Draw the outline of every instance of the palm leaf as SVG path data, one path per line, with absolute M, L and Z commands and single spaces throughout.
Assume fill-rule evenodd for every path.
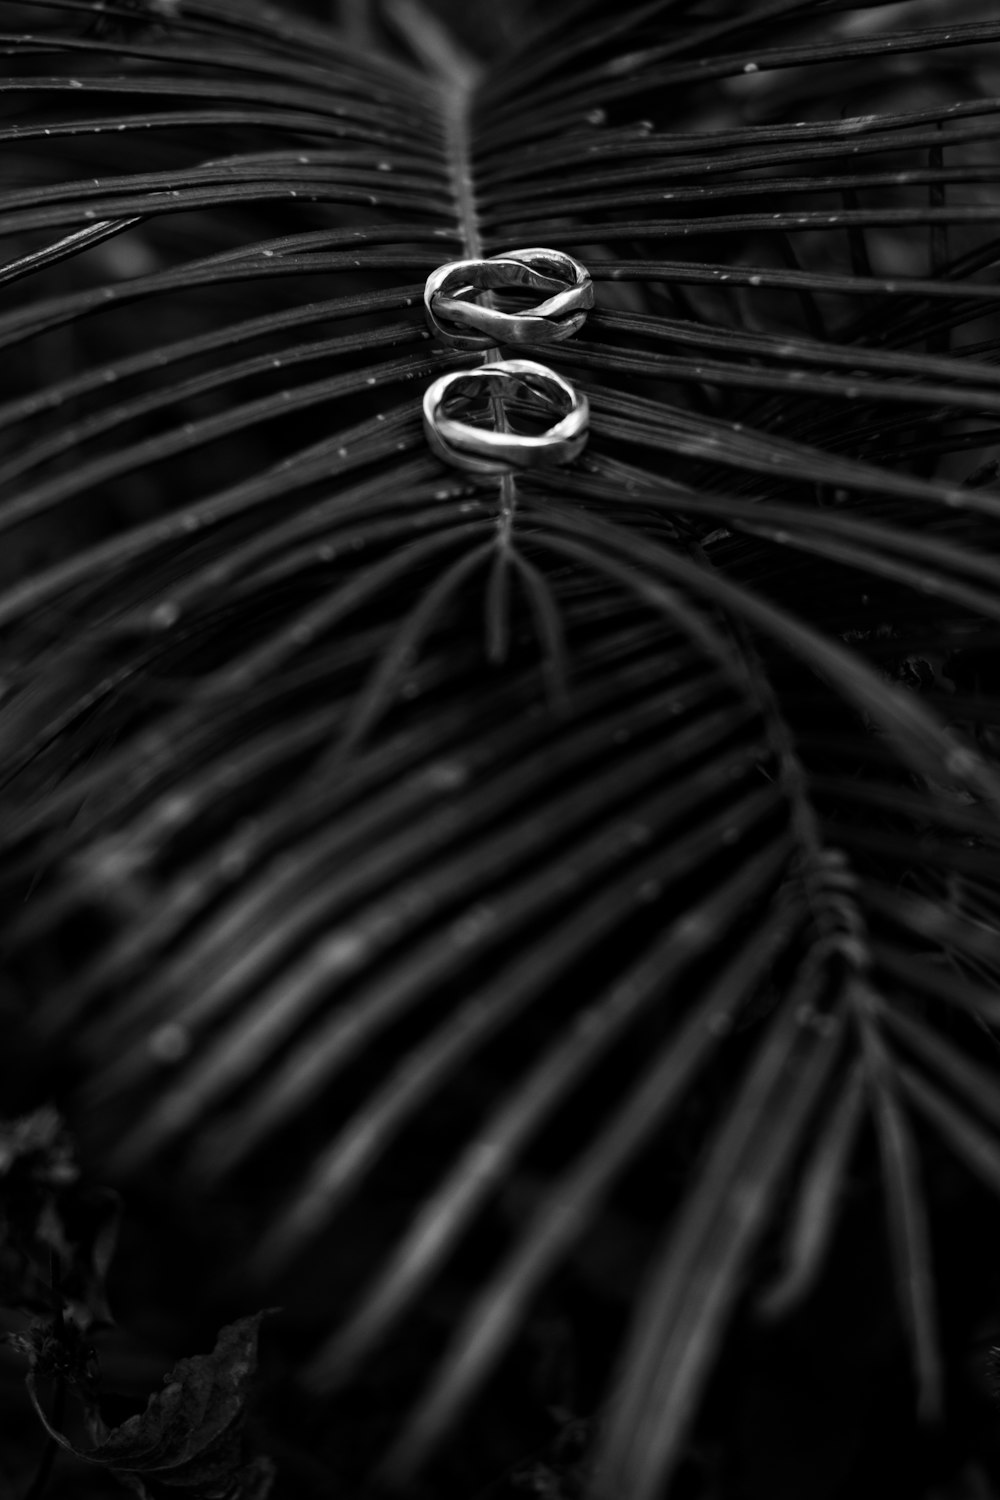
M 944 27 L 919 2 L 852 9 L 806 0 L 532 8 L 487 67 L 413 0 L 395 0 L 337 30 L 244 0 L 34 1 L 5 18 L 0 345 L 13 353 L 0 378 L 4 842 L 9 939 L 33 996 L 28 1036 L 73 1058 L 79 1128 L 122 1177 L 156 1160 L 190 1183 L 236 1192 L 259 1161 L 283 1162 L 254 1259 L 262 1281 L 329 1238 L 350 1200 L 375 1201 L 392 1162 L 414 1162 L 411 1215 L 349 1320 L 320 1334 L 308 1378 L 329 1392 L 400 1327 L 481 1223 L 498 1223 L 520 1163 L 545 1164 L 550 1194 L 475 1286 L 387 1468 L 399 1481 L 425 1461 L 494 1372 L 546 1285 L 613 1205 L 634 1212 L 634 1178 L 683 1115 L 695 1185 L 666 1196 L 605 1423 L 594 1494 L 652 1498 L 671 1481 L 728 1324 L 761 1271 L 762 1243 L 790 1202 L 786 1270 L 764 1303 L 784 1315 L 817 1277 L 863 1114 L 875 1125 L 897 1289 L 926 1414 L 940 1406 L 941 1365 L 915 1110 L 991 1188 L 1000 1183 L 992 1056 L 943 1040 L 948 1026 L 995 1023 L 1000 884 L 995 647 L 998 616 L 997 144 L 1000 104 L 980 84 L 1000 23 L 970 6 Z M 591 269 L 598 303 L 580 335 L 543 353 L 589 394 L 590 447 L 569 469 L 479 482 L 444 467 L 425 447 L 419 397 L 434 376 L 469 361 L 432 341 L 419 312 L 424 277 L 439 264 L 523 245 L 565 248 Z M 707 1076 L 728 1079 L 727 1102 L 705 1112 Z M 73 955 L 53 973 L 55 939 Z

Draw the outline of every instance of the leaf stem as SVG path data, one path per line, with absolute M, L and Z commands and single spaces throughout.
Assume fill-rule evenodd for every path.
M 40 1401 L 33 1373 L 27 1374 L 26 1385 L 29 1397 L 48 1436 L 34 1478 L 23 1500 L 40 1500 L 47 1486 L 59 1447 L 71 1447 L 61 1433 L 65 1412 L 66 1384 L 64 1373 L 59 1372 L 56 1376 L 51 1419 L 46 1414 Z M 61 1291 L 61 1275 L 57 1253 L 52 1249 L 49 1258 L 50 1287 L 53 1306 L 53 1328 L 60 1342 L 65 1340 L 65 1325 L 64 1306 Z
M 478 259 L 485 255 L 473 166 L 471 114 L 475 92 L 483 72 L 479 62 L 463 48 L 420 0 L 386 0 L 385 13 L 429 71 L 437 75 L 444 100 L 447 161 L 464 259 Z M 517 504 L 516 476 L 504 474 L 498 480 L 497 546 L 501 557 L 511 548 Z M 510 430 L 502 399 L 491 400 L 493 424 L 497 431 Z M 507 647 L 491 635 L 486 652 L 492 661 L 497 648 L 505 654 Z M 484 364 L 502 359 L 503 351 L 496 347 L 483 351 Z M 482 300 L 488 305 L 494 305 L 492 294 L 485 292 Z
M 59 1449 L 61 1445 L 49 1430 L 39 1464 L 31 1484 L 22 1500 L 40 1500 L 46 1490 Z M 54 1395 L 51 1426 L 58 1429 L 62 1426 L 65 1410 L 66 1385 L 64 1377 L 60 1374 L 57 1378 Z M 40 1406 L 33 1385 L 29 1385 L 29 1393 L 37 1411 L 41 1414 Z M 47 1430 L 50 1425 L 45 1422 Z
M 435 73 L 442 84 L 451 84 L 455 91 L 469 94 L 479 80 L 481 69 L 477 61 L 459 45 L 453 36 L 420 0 L 384 0 L 383 13 L 429 71 Z

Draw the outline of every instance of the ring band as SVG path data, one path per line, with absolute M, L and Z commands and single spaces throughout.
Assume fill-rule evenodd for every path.
M 588 440 L 589 407 L 588 398 L 548 367 L 528 360 L 496 361 L 475 369 L 448 373 L 429 385 L 423 400 L 424 426 L 431 449 L 448 464 L 473 473 L 495 475 L 526 469 L 566 465 L 578 456 Z M 530 410 L 535 417 L 556 417 L 551 427 L 536 436 L 475 425 L 449 414 L 445 406 L 469 402 L 478 397 Z
M 561 251 L 532 247 L 512 251 L 487 259 L 473 259 L 447 263 L 430 274 L 425 285 L 424 300 L 426 318 L 432 333 L 455 349 L 467 351 L 488 349 L 499 344 L 548 344 L 565 340 L 580 330 L 595 299 L 590 274 L 582 264 Z M 547 294 L 534 308 L 509 313 L 474 301 L 476 294 L 506 288 L 526 288 Z

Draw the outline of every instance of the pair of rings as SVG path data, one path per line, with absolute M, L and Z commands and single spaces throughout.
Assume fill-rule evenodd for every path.
M 479 475 L 500 475 L 517 470 L 568 464 L 582 451 L 588 437 L 589 402 L 572 384 L 545 365 L 526 359 L 505 359 L 440 377 L 426 390 L 423 405 L 425 431 L 431 450 L 451 465 Z M 429 328 L 441 341 L 462 352 L 490 350 L 501 344 L 515 345 L 558 343 L 578 332 L 593 304 L 593 286 L 587 269 L 565 253 L 549 249 L 528 248 L 485 259 L 457 261 L 436 269 L 426 281 L 424 303 Z M 535 306 L 512 309 L 477 303 L 478 293 L 538 291 L 546 295 Z M 542 430 L 516 430 L 528 424 Z

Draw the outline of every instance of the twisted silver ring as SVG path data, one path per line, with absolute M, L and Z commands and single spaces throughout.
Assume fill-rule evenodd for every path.
M 513 250 L 488 259 L 474 259 L 448 263 L 433 271 L 425 284 L 424 303 L 428 325 L 435 335 L 457 350 L 484 350 L 500 344 L 544 344 L 562 341 L 579 331 L 595 298 L 590 274 L 582 264 L 563 252 L 540 247 Z M 521 287 L 549 294 L 533 308 L 517 312 L 507 312 L 476 302 L 477 293 Z
M 497 361 L 472 370 L 450 372 L 429 385 L 423 400 L 424 425 L 430 448 L 448 464 L 473 473 L 495 475 L 524 469 L 565 465 L 577 457 L 587 443 L 589 416 L 588 398 L 548 367 L 528 360 Z M 556 418 L 552 425 L 536 436 L 472 424 L 453 414 L 455 408 L 467 411 L 472 401 L 485 397 L 495 406 L 510 407 L 512 415 L 532 415 L 535 419 Z

